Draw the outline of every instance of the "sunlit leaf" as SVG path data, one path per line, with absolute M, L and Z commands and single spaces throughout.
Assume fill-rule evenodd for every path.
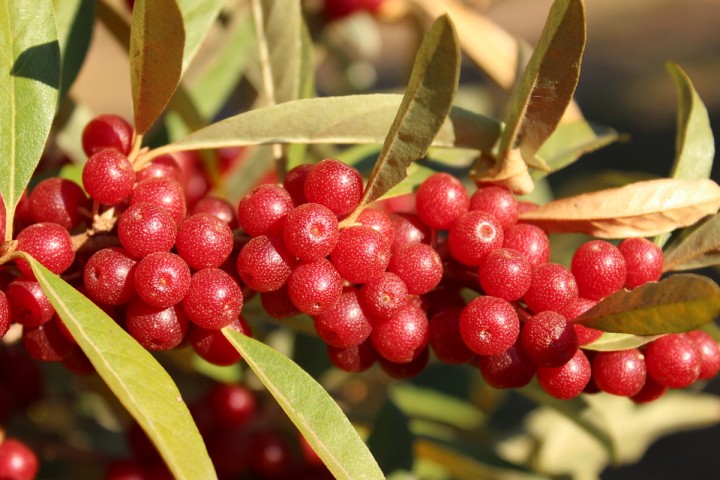
M 59 98 L 62 100 L 72 85 L 84 61 L 90 42 L 94 24 L 95 8 L 95 0 L 53 0 L 56 19 L 57 29 L 62 61 L 62 67 Z
M 408 168 L 406 178 L 383 195 L 380 199 L 386 199 L 407 194 L 412 192 L 430 176 L 436 172 L 435 170 L 413 162 Z
M 716 214 L 686 236 L 680 239 L 678 243 L 670 246 L 664 254 L 664 271 L 692 270 L 720 264 L 720 215 Z
M 661 335 L 636 335 L 621 333 L 616 333 L 604 332 L 602 336 L 596 340 L 588 344 L 582 346 L 583 349 L 598 351 L 616 351 L 637 348 L 651 342 Z
M 720 187 L 710 180 L 657 179 L 637 182 L 623 187 L 603 190 L 555 200 L 534 210 L 520 215 L 523 221 L 534 224 L 550 232 L 575 232 L 603 238 L 624 238 L 634 236 L 650 236 L 671 231 L 677 228 L 694 224 L 706 216 L 716 213 L 720 205 Z
M 657 282 L 653 282 L 637 287 L 631 291 L 621 290 L 604 299 L 595 306 L 574 320 L 577 323 L 608 332 L 625 333 L 636 335 L 654 335 L 683 332 L 696 329 L 715 320 L 720 313 L 720 287 L 710 278 L 692 274 L 678 274 Z
M 59 277 L 52 273 L 36 261 L 26 256 L 43 290 L 63 322 L 102 378 L 118 399 L 143 428 L 158 450 L 169 468 L 178 479 L 216 478 L 215 472 L 199 432 L 179 391 L 171 378 L 148 351 L 140 345 L 98 307 Z
M 212 24 L 217 17 L 223 4 L 222 0 L 176 0 L 178 6 L 181 13 L 184 27 L 185 37 L 182 58 L 182 71 L 185 71 L 194 57 L 201 45 Z
M 288 358 L 260 342 L 232 330 L 224 329 L 223 332 L 283 409 L 336 478 L 349 480 L 364 479 L 384 479 L 383 474 L 367 448 L 340 408 L 317 382 Z
M 413 449 L 414 439 L 409 427 L 409 418 L 391 401 L 387 398 L 375 419 L 374 427 L 367 441 L 367 445 L 383 472 L 387 475 L 397 470 L 411 470 L 414 459 Z
M 175 0 L 138 0 L 134 5 L 131 28 L 129 54 L 135 130 L 139 134 L 145 133 L 162 112 L 178 86 L 182 74 L 183 56 L 185 41 L 185 33 L 182 14 Z
M 57 36 L 55 19 L 51 0 L 1 0 L 0 5 L 0 173 L 0 191 L 6 207 L 6 236 L 10 239 L 15 208 L 40 159 L 57 106 L 60 77 L 60 50 Z

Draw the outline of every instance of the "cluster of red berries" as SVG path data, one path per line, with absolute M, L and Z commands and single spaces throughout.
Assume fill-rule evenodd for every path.
M 240 384 L 230 384 L 214 383 L 206 390 L 203 396 L 189 405 L 190 410 L 202 436 L 216 471 L 220 479 L 238 478 L 245 475 L 260 479 L 329 479 L 333 477 L 301 434 L 291 426 L 286 417 L 277 414 L 273 405 L 266 408 L 253 391 Z M 173 478 L 153 445 L 138 424 L 132 423 L 127 430 L 127 442 L 133 455 L 129 458 L 117 459 L 108 464 L 105 480 L 123 480 L 131 478 L 141 480 L 160 480 Z

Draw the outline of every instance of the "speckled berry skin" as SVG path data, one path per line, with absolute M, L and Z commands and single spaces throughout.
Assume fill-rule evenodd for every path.
M 90 156 L 99 151 L 105 149 L 113 149 L 126 155 L 130 152 L 131 144 L 133 136 L 133 129 L 131 125 L 121 117 L 113 114 L 102 114 L 93 118 L 84 128 L 81 137 L 82 145 L 86 154 Z
M 113 247 L 100 250 L 91 256 L 84 268 L 83 279 L 88 296 L 98 303 L 108 305 L 119 305 L 127 303 L 136 296 L 134 271 L 137 261 L 125 249 Z
M 356 373 L 369 369 L 376 361 L 378 357 L 377 353 L 369 337 L 366 341 L 354 346 L 346 348 L 339 348 L 328 345 L 327 350 L 328 357 L 333 366 L 343 371 Z
M 429 331 L 428 320 L 424 312 L 414 304 L 408 303 L 397 311 L 393 316 L 374 324 L 371 335 L 372 343 L 380 356 L 393 363 L 409 363 L 424 351 L 429 341 Z
M 603 331 L 585 326 L 574 322 L 575 319 L 596 305 L 597 301 L 592 300 L 581 297 L 579 297 L 559 312 L 561 314 L 572 323 L 576 333 L 579 345 L 581 346 L 589 344 L 598 339 L 603 335 Z
M 442 262 L 439 255 L 431 246 L 421 243 L 413 243 L 397 249 L 393 254 L 388 265 L 388 271 L 394 273 L 400 277 L 406 285 L 409 293 L 416 295 L 427 293 L 436 287 L 442 279 L 443 271 Z
M 39 463 L 36 454 L 24 443 L 12 437 L 5 437 L 0 446 L 0 478 L 11 480 L 34 480 L 39 470 Z
M 537 374 L 538 383 L 544 391 L 556 398 L 563 400 L 568 400 L 577 397 L 584 389 L 591 379 L 591 365 L 586 355 L 581 349 L 577 349 L 573 357 L 564 364 L 557 367 L 537 367 Z
M 381 210 L 374 208 L 365 208 L 358 217 L 356 221 L 359 224 L 368 226 L 379 232 L 382 237 L 387 243 L 389 247 L 392 247 L 394 241 L 395 231 L 394 225 L 388 214 Z
M 288 284 L 286 283 L 278 289 L 273 291 L 265 292 L 260 292 L 260 299 L 264 310 L 270 317 L 278 319 L 288 318 L 301 313 L 299 309 L 294 304 L 290 298 Z
M 504 230 L 503 247 L 513 249 L 519 251 L 524 254 L 533 267 L 550 261 L 550 246 L 547 234 L 537 226 L 528 224 L 516 224 L 509 227 Z
M 618 351 L 597 352 L 592 362 L 592 379 L 600 390 L 618 396 L 631 397 L 639 393 L 646 381 L 647 373 L 644 356 L 638 348 Z
M 148 178 L 161 177 L 170 178 L 181 184 L 184 184 L 184 175 L 180 166 L 173 155 L 167 154 L 155 158 L 147 165 L 136 172 L 136 181 L 139 182 Z
M 513 306 L 507 301 L 492 296 L 482 296 L 474 299 L 465 306 L 460 317 L 459 324 L 461 337 L 467 346 L 476 353 L 482 355 L 494 355 L 504 352 L 514 344 L 517 339 L 520 329 L 520 324 L 518 316 Z
M 0 289 L 0 338 L 2 338 L 7 332 L 10 326 L 11 320 L 10 311 L 10 307 L 5 293 Z
M 401 278 L 397 275 L 391 272 L 384 272 L 383 274 L 371 280 L 363 285 L 358 294 L 358 299 L 361 306 L 366 315 L 373 321 L 380 320 L 390 317 L 407 302 L 408 291 L 407 287 Z
M 475 352 L 469 349 L 461 337 L 459 323 L 463 308 L 449 308 L 436 314 L 429 319 L 429 344 L 438 359 L 444 363 L 454 365 L 464 364 L 468 362 L 476 356 Z
M 293 304 L 302 312 L 312 316 L 319 315 L 331 309 L 339 299 L 342 293 L 342 279 L 331 263 L 325 257 L 315 261 L 302 261 L 295 266 L 288 280 L 288 293 Z
M 504 235 L 501 225 L 493 216 L 485 212 L 477 211 L 470 211 L 461 216 L 451 227 L 448 236 L 448 244 L 452 257 L 462 264 L 469 266 L 479 266 L 487 255 L 495 249 L 502 247 Z
M 627 268 L 627 275 L 624 286 L 629 289 L 635 288 L 648 282 L 658 281 L 662 275 L 664 262 L 662 249 L 652 242 L 642 237 L 625 239 L 617 246 L 625 260 Z
M 141 345 L 148 350 L 155 351 L 169 350 L 177 346 L 183 341 L 189 326 L 189 322 L 185 314 L 180 306 L 158 307 L 147 304 L 140 299 L 135 299 L 127 307 L 125 322 L 125 326 L 129 334 Z
M 349 348 L 362 342 L 369 337 L 372 330 L 371 324 L 366 317 L 358 302 L 356 289 L 351 288 L 344 291 L 337 302 L 327 311 L 314 317 L 314 324 L 319 337 L 328 344 L 340 348 Z
M 411 361 L 401 363 L 392 361 L 380 356 L 378 358 L 378 363 L 382 371 L 391 378 L 399 380 L 409 379 L 415 377 L 425 370 L 429 362 L 429 348 L 423 348 Z
M 238 208 L 238 224 L 252 237 L 261 235 L 282 236 L 286 216 L 295 207 L 290 195 L 282 186 L 271 184 L 263 184 L 254 188 L 239 201 Z
M 233 233 L 229 226 L 216 216 L 206 213 L 197 213 L 186 218 L 180 224 L 178 228 L 175 245 L 179 255 L 184 259 L 191 268 L 195 270 L 218 267 L 228 259 L 233 249 Z
M 523 300 L 534 313 L 538 313 L 549 310 L 556 311 L 562 310 L 578 297 L 578 289 L 573 275 L 567 268 L 562 265 L 554 263 L 544 263 L 533 268 L 531 282 L 527 292 L 523 297 Z
M 132 205 L 122 213 L 117 223 L 118 237 L 123 247 L 135 258 L 141 258 L 152 253 L 171 250 L 175 243 L 177 225 L 173 218 L 164 208 L 152 203 L 138 203 Z
M 316 203 L 307 203 L 297 207 L 288 213 L 282 234 L 284 242 L 288 250 L 301 260 L 312 261 L 323 258 L 330 254 L 337 244 L 340 236 L 337 218 L 329 208 Z
M 524 296 L 530 285 L 532 277 L 532 268 L 525 255 L 515 250 L 504 248 L 499 248 L 489 253 L 479 267 L 479 276 L 480 286 L 486 294 L 510 301 L 518 300 Z
M 700 330 L 685 332 L 685 336 L 693 343 L 700 356 L 701 362 L 701 368 L 698 378 L 701 380 L 708 380 L 713 378 L 720 370 L 720 346 L 716 340 L 707 332 Z
M 56 274 L 60 274 L 70 267 L 75 257 L 71 237 L 67 230 L 60 225 L 48 221 L 31 225 L 22 230 L 17 236 L 17 250 L 27 253 L 52 272 Z M 24 259 L 17 259 L 16 264 L 21 273 L 27 277 L 35 279 L 35 277 L 29 264 Z
M 5 303 L 9 308 L 9 312 L 13 322 L 24 326 L 33 327 L 43 324 L 51 320 L 55 314 L 55 310 L 37 281 L 22 277 L 18 277 L 11 282 L 6 288 L 5 293 L 7 295 Z
M 22 334 L 22 343 L 25 350 L 29 356 L 37 360 L 48 362 L 58 362 L 63 360 L 75 346 L 71 341 L 69 341 L 61 331 L 55 319 L 34 327 L 23 327 Z
M 229 202 L 221 198 L 213 196 L 206 196 L 199 199 L 192 208 L 190 214 L 192 215 L 201 213 L 214 215 L 225 223 L 232 229 L 237 228 L 238 224 L 235 210 Z
M 469 203 L 469 196 L 464 186 L 456 177 L 444 172 L 438 172 L 427 178 L 416 191 L 416 206 L 417 214 L 424 223 L 432 228 L 440 230 L 448 230 L 462 215 L 468 211 Z
M 551 311 L 544 311 L 533 316 L 525 322 L 520 335 L 520 339 L 524 350 L 537 365 L 550 367 L 558 367 L 570 359 L 578 348 L 577 336 L 573 327 L 561 314 Z
M 236 268 L 239 276 L 246 285 L 258 292 L 268 292 L 276 290 L 283 286 L 287 280 L 296 262 L 295 257 L 289 252 L 280 238 L 262 235 L 253 238 L 243 246 L 236 260 Z
M 234 364 L 241 360 L 241 356 L 237 350 L 227 339 L 224 335 L 221 330 L 216 329 L 210 330 L 191 324 L 188 336 L 191 345 L 194 351 L 202 358 L 212 364 L 222 366 L 226 366 Z M 247 322 L 244 317 L 240 316 L 226 327 L 248 336 L 252 336 L 251 330 Z
M 492 214 L 499 222 L 504 230 L 517 222 L 518 216 L 518 205 L 517 201 L 510 191 L 504 187 L 493 185 L 483 185 L 470 197 L 469 210 L 476 211 L 482 211 Z
M 599 300 L 621 289 L 625 283 L 627 274 L 626 262 L 620 250 L 612 244 L 603 240 L 593 240 L 584 243 L 574 253 L 571 264 L 571 271 L 575 278 L 580 296 L 593 300 Z
M 71 180 L 57 177 L 53 177 L 41 181 L 35 186 L 28 197 L 30 205 L 30 212 L 34 222 L 49 222 L 56 223 L 68 230 L 72 230 L 88 218 L 91 208 L 91 203 L 82 188 Z
M 130 196 L 136 181 L 136 176 L 132 166 L 125 155 L 115 150 L 107 149 L 93 154 L 88 160 L 83 168 L 82 175 L 83 186 L 92 199 L 103 205 L 115 205 L 121 203 Z
M 337 244 L 330 255 L 331 262 L 343 279 L 356 284 L 362 284 L 382 274 L 389 265 L 391 254 L 390 247 L 378 232 L 370 227 L 362 225 L 346 227 L 340 231 Z
M 182 185 L 173 179 L 165 177 L 156 177 L 154 178 L 149 178 L 137 183 L 130 196 L 130 204 L 133 205 L 139 203 L 151 203 L 159 206 L 165 209 L 171 216 L 177 225 L 186 217 L 187 209 L 185 195 Z
M 358 170 L 336 159 L 328 158 L 317 163 L 307 175 L 304 184 L 304 190 L 306 201 L 310 203 L 318 203 L 327 207 L 339 218 L 352 212 L 358 205 L 363 193 L 363 178 Z
M 207 329 L 220 329 L 230 324 L 240 315 L 243 304 L 243 296 L 240 287 L 232 277 L 222 270 L 215 268 L 208 268 L 197 271 L 192 275 L 190 288 L 182 301 L 183 308 L 188 317 L 194 324 Z
M 135 287 L 139 297 L 146 303 L 152 306 L 166 308 L 177 304 L 182 300 L 190 287 L 191 273 L 187 263 L 178 255 L 168 252 L 156 252 L 145 257 L 137 263 L 134 274 Z
M 488 356 L 477 356 L 477 365 L 483 377 L 488 384 L 495 388 L 504 389 L 523 387 L 529 383 L 535 375 L 536 371 L 536 365 L 525 352 L 518 341 L 512 346 L 500 354 Z
M 692 341 L 682 334 L 667 334 L 651 342 L 645 349 L 645 357 L 648 375 L 660 384 L 672 388 L 684 388 L 693 384 L 699 377 L 701 369 L 701 358 Z
M 308 201 L 305 196 L 304 187 L 306 178 L 315 165 L 312 164 L 301 164 L 288 171 L 283 180 L 283 186 L 290 195 L 295 206 L 298 206 Z

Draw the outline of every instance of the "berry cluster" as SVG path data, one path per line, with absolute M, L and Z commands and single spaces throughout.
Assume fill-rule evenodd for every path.
M 251 390 L 240 384 L 216 384 L 211 385 L 201 398 L 188 405 L 203 438 L 219 478 L 244 478 L 249 474 L 250 478 L 267 479 L 331 479 L 332 476 L 301 434 L 291 427 L 286 417 L 278 415 L 270 406 L 266 407 Z M 140 480 L 173 479 L 154 446 L 137 423 L 132 423 L 127 430 L 127 442 L 133 457 L 116 459 L 107 466 L 105 480 L 118 480 L 131 478 Z

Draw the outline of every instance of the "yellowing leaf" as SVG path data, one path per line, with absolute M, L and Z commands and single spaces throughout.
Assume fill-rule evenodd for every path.
M 522 221 L 534 224 L 550 232 L 577 232 L 601 238 L 623 238 L 635 236 L 650 236 L 672 231 L 677 228 L 694 224 L 706 216 L 716 213 L 720 207 L 720 187 L 711 180 L 656 179 L 638 182 L 622 187 L 603 190 L 560 199 L 544 205 L 533 211 L 524 213 L 521 217 Z
M 664 271 L 692 270 L 720 264 L 720 215 L 716 214 L 668 249 L 664 254 Z
M 134 6 L 131 26 L 130 49 L 131 88 L 133 101 L 135 130 L 139 134 L 145 133 L 162 112 L 178 86 L 182 74 L 183 52 L 185 41 L 185 33 L 182 15 L 175 0 L 138 0 Z
M 581 346 L 584 349 L 598 351 L 616 351 L 637 348 L 653 341 L 662 335 L 636 335 L 621 333 L 616 333 L 604 332 L 602 336 L 589 344 Z
M 669 333 L 678 333 L 696 329 L 715 320 L 720 313 L 720 287 L 712 280 L 707 277 L 691 274 L 678 274 L 656 283 L 648 283 L 630 291 L 622 290 L 611 295 L 573 321 L 583 325 L 608 332 L 625 333 L 636 335 L 657 335 Z

